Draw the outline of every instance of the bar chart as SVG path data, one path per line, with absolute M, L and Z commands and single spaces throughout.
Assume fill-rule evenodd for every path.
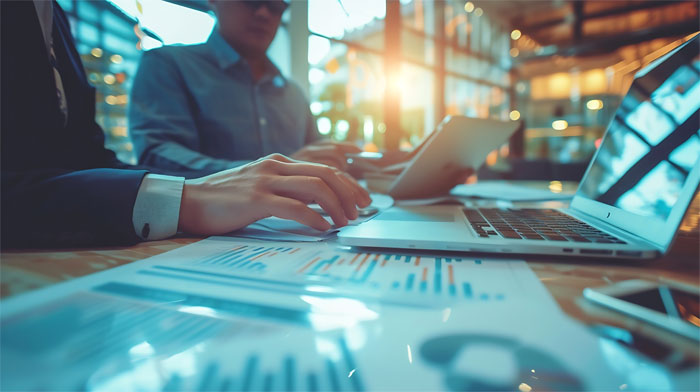
M 513 267 L 513 261 L 462 257 L 374 252 L 361 252 L 329 246 L 287 243 L 261 244 L 240 243 L 229 248 L 179 266 L 170 265 L 156 267 L 165 270 L 224 278 L 236 278 L 241 285 L 247 276 L 246 284 L 259 283 L 265 280 L 269 283 L 280 282 L 294 283 L 300 288 L 311 282 L 316 285 L 325 285 L 342 288 L 344 293 L 407 298 L 440 298 L 448 300 L 473 301 L 503 301 L 517 285 L 508 282 L 508 270 Z
M 23 316 L 3 325 L 2 390 L 156 390 L 179 391 L 199 390 L 238 391 L 304 390 L 309 391 L 362 391 L 366 389 L 362 371 L 343 335 L 332 333 L 322 336 L 332 348 L 331 353 L 314 351 L 314 342 L 317 337 L 305 312 L 257 304 L 211 298 L 120 283 L 107 283 L 94 288 L 94 292 L 83 292 L 55 302 L 30 315 Z M 227 319 L 198 314 L 196 310 L 210 307 L 230 311 L 237 318 Z M 160 370 L 145 379 L 138 377 L 140 366 L 148 367 L 157 362 Z M 69 372 L 63 370 L 67 362 L 74 369 Z M 154 306 L 141 301 L 154 302 L 165 306 Z M 37 366 L 43 370 L 35 375 Z M 197 372 L 191 371 L 196 362 Z
M 311 361 L 302 359 L 295 355 L 287 353 L 270 359 L 270 352 L 262 353 L 251 353 L 234 366 L 234 370 L 226 370 L 219 361 L 208 363 L 199 380 L 194 380 L 193 385 L 186 385 L 183 379 L 176 374 L 168 379 L 163 389 L 170 391 L 190 390 L 213 391 L 324 391 L 353 391 L 360 392 L 366 389 L 362 376 L 362 372 L 358 368 L 354 358 L 344 338 L 339 338 L 335 343 L 342 356 L 337 361 L 323 355 L 316 355 Z
M 264 262 L 266 258 L 272 258 L 280 255 L 285 256 L 292 255 L 301 250 L 299 247 L 273 247 L 240 245 L 219 253 L 205 258 L 197 262 L 196 265 L 214 266 L 226 269 L 233 270 L 264 271 L 267 265 Z
M 298 274 L 328 278 L 329 280 L 372 289 L 379 289 L 406 294 L 447 296 L 483 300 L 504 300 L 504 293 L 475 292 L 470 282 L 464 279 L 465 271 L 476 269 L 484 263 L 481 259 L 469 259 L 446 257 L 429 257 L 393 254 L 371 253 L 348 253 L 314 257 L 298 270 Z

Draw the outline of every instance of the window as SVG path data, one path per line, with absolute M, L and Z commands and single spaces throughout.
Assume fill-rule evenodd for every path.
M 318 117 L 320 131 L 335 139 L 353 141 L 368 150 L 406 148 L 416 144 L 447 114 L 455 114 L 508 119 L 510 111 L 510 49 L 509 30 L 493 22 L 479 9 L 466 7 L 463 1 L 438 2 L 419 0 L 384 1 L 354 0 L 331 1 L 325 0 L 309 0 L 309 75 L 312 112 Z

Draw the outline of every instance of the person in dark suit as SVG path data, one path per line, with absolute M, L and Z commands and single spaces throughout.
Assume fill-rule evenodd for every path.
M 329 224 L 321 216 L 307 207 L 307 203 L 318 202 L 339 226 L 358 216 L 356 207 L 370 204 L 369 196 L 357 183 L 339 171 L 323 165 L 303 163 L 275 154 L 241 167 L 198 178 L 185 180 L 184 176 L 193 177 L 196 173 L 152 173 L 149 168 L 129 166 L 117 160 L 113 152 L 105 148 L 103 131 L 95 121 L 95 92 L 88 83 L 71 35 L 67 18 L 56 1 L 0 1 L 1 27 L 0 88 L 1 162 L 1 247 L 28 247 L 129 244 L 142 240 L 166 238 L 180 231 L 196 234 L 218 234 L 235 230 L 264 217 L 273 216 L 295 220 L 321 230 L 329 229 Z

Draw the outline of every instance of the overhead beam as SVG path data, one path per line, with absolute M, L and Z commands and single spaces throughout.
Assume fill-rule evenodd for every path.
M 604 53 L 609 53 L 614 51 L 621 47 L 640 43 L 659 38 L 676 37 L 694 33 L 698 31 L 700 27 L 697 19 L 693 18 L 682 22 L 629 32 L 612 36 L 608 36 L 588 37 L 580 42 L 566 47 L 559 47 L 555 45 L 544 47 L 540 53 L 528 56 L 524 55 L 518 58 L 519 62 L 522 63 L 534 60 L 540 60 L 555 56 L 569 57 L 572 56 L 586 56 Z
M 683 3 L 696 3 L 692 1 L 672 0 L 648 1 L 617 8 L 607 9 L 587 14 L 583 12 L 584 1 L 574 1 L 572 5 L 575 11 L 577 7 L 581 7 L 581 17 L 580 24 L 585 20 L 601 18 L 625 14 L 637 11 L 662 7 Z M 564 24 L 576 23 L 577 19 L 570 16 L 565 16 L 525 26 L 513 25 L 526 34 L 536 34 L 537 31 Z

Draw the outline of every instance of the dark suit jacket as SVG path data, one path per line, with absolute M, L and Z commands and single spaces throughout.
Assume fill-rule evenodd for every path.
M 67 18 L 54 1 L 53 33 L 54 49 L 68 104 L 68 123 L 63 125 L 56 92 L 53 72 L 34 5 L 32 1 L 1 1 L 0 5 L 1 19 L 1 83 L 1 115 L 1 229 L 2 247 L 28 247 L 127 244 L 139 241 L 132 224 L 133 205 L 141 182 L 147 170 L 126 165 L 117 160 L 113 152 L 104 148 L 104 132 L 95 121 L 95 92 L 88 82 L 72 38 Z

